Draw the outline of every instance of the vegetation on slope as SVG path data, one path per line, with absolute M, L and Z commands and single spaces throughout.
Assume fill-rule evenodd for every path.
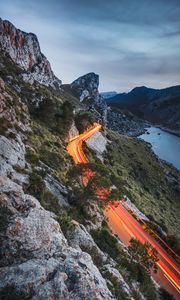
M 68 183 L 73 187 L 75 191 L 69 171 L 73 164 L 66 150 L 65 137 L 66 137 L 74 117 L 73 111 L 75 107 L 80 107 L 79 101 L 67 92 L 54 90 L 38 84 L 31 85 L 23 82 L 20 76 L 21 70 L 13 64 L 8 57 L 3 57 L 1 62 L 4 66 L 1 74 L 2 78 L 6 80 L 8 88 L 8 92 L 12 94 L 14 99 L 20 98 L 28 105 L 31 117 L 31 132 L 27 135 L 26 145 L 27 149 L 26 158 L 32 167 L 32 172 L 29 177 L 30 181 L 27 188 L 29 193 L 37 197 L 43 206 L 47 209 L 56 213 L 58 221 L 64 231 L 69 228 L 71 219 L 73 218 L 83 223 L 86 217 L 83 208 L 84 203 L 77 201 L 73 208 L 65 211 L 59 208 L 56 198 L 46 190 L 43 180 L 45 175 L 38 171 L 38 167 L 43 165 L 47 171 L 63 183 Z M 156 222 L 162 224 L 164 219 L 164 228 L 168 227 L 171 233 L 174 233 L 174 225 L 169 226 L 168 222 L 175 221 L 177 225 L 176 213 L 178 207 L 175 203 L 174 208 L 171 201 L 176 201 L 176 192 L 170 184 L 166 182 L 164 174 L 164 169 L 150 152 L 148 147 L 134 139 L 130 139 L 126 137 L 117 135 L 113 133 L 109 133 L 109 137 L 112 142 L 109 145 L 105 157 L 106 169 L 100 172 L 101 179 L 95 178 L 100 185 L 109 186 L 114 184 L 118 187 L 118 191 L 121 195 L 126 192 L 139 208 L 147 214 L 152 214 Z M 100 231 L 93 233 L 94 239 L 101 249 L 109 254 L 109 256 L 117 260 L 119 270 L 123 273 L 123 269 L 127 281 L 138 281 L 141 286 L 141 290 L 147 297 L 147 299 L 156 299 L 156 292 L 149 277 L 144 274 L 138 263 L 132 263 L 119 245 L 117 239 L 106 229 L 102 228 Z M 109 278 L 110 275 L 106 273 L 106 278 L 110 280 L 113 286 L 113 292 L 117 299 L 123 299 L 118 285 L 113 278 Z M 95 157 L 91 151 L 86 150 L 96 163 L 95 170 L 100 171 L 105 167 Z M 77 184 L 80 193 L 88 198 L 90 194 L 84 189 Z M 4 217 L 0 226 L 2 230 L 5 230 L 8 219 Z M 79 114 L 75 121 L 81 125 L 84 115 Z M 177 178 L 178 174 L 166 165 L 167 172 L 172 172 L 172 176 Z M 163 204 L 167 206 L 166 215 L 160 214 Z M 88 124 L 94 121 L 91 115 L 88 119 Z M 94 260 L 98 264 L 102 263 L 94 255 Z M 9 124 L 5 124 L 5 131 L 9 126 Z M 18 108 L 18 101 L 13 105 Z M 8 79 L 9 74 L 11 74 L 11 78 Z M 157 185 L 159 189 L 157 192 Z M 22 115 L 20 110 L 19 114 Z
M 150 220 L 158 225 L 169 235 L 173 235 L 178 236 L 177 228 L 180 228 L 180 219 L 178 215 L 180 208 L 178 186 L 178 182 L 180 175 L 176 169 L 164 163 L 159 161 L 157 157 L 152 152 L 147 144 L 135 138 L 131 138 L 126 136 L 117 134 L 109 131 L 107 137 L 112 141 L 108 144 L 106 153 L 104 155 L 104 164 L 111 169 L 116 176 L 123 182 L 126 190 L 126 194 L 134 203 Z

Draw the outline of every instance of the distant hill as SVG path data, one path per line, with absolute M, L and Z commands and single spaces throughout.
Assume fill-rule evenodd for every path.
M 144 86 L 135 88 L 128 93 L 118 94 L 110 98 L 106 99 L 107 104 L 112 107 L 122 109 L 126 109 L 130 111 L 137 116 L 152 122 L 157 123 L 170 129 L 174 131 L 175 133 L 180 134 L 180 85 L 162 89 L 155 89 L 149 88 Z
M 117 95 L 118 93 L 114 91 L 110 91 L 108 92 L 101 92 L 100 94 L 104 99 L 108 99 L 113 97 Z

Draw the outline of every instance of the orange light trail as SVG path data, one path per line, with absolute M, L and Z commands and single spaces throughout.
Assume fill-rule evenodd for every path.
M 142 243 L 147 242 L 151 244 L 158 252 L 158 256 L 159 260 L 157 263 L 166 278 L 179 293 L 180 290 L 179 267 L 176 263 L 165 251 L 158 243 L 158 242 L 145 232 L 140 225 L 132 215 L 127 211 L 123 205 L 118 202 L 114 204 L 108 203 L 109 208 L 114 212 L 114 217 L 118 221 L 122 223 L 131 237 L 135 237 Z M 92 127 L 85 132 L 75 137 L 69 141 L 67 148 L 68 153 L 71 155 L 76 165 L 77 164 L 84 164 L 88 163 L 88 160 L 84 153 L 82 149 L 82 143 L 96 133 L 101 129 L 101 125 L 95 122 Z M 104 190 L 103 191 L 96 188 L 96 190 L 100 198 L 102 199 L 109 193 Z M 94 175 L 90 173 L 88 177 Z M 174 296 L 177 298 L 177 295 Z

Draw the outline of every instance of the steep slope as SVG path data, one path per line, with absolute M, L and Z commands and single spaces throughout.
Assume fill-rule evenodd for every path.
M 32 83 L 25 83 L 21 75 L 24 70 L 8 56 L 3 49 L 0 53 L 0 188 L 0 274 L 0 299 L 48 299 L 52 300 L 65 299 L 89 300 L 116 299 L 107 285 L 110 281 L 100 272 L 100 267 L 96 261 L 102 261 L 104 270 L 113 273 L 115 269 L 115 263 L 108 256 L 100 250 L 85 227 L 77 221 L 88 222 L 89 230 L 101 227 L 104 218 L 101 210 L 96 203 L 87 199 L 86 207 L 88 216 L 88 221 L 75 201 L 75 197 L 69 184 L 68 172 L 72 166 L 72 162 L 66 151 L 66 139 L 74 123 L 74 114 L 76 110 L 82 109 L 79 100 L 64 90 L 57 90 L 45 86 L 36 81 Z M 117 273 L 116 278 L 120 292 L 127 299 L 132 299 L 130 288 L 121 275 Z
M 18 29 L 12 24 L 8 21 L 0 19 L 0 48 L 8 54 L 15 63 L 21 67 L 24 71 L 22 75 L 24 80 L 32 84 L 35 80 L 36 81 L 47 86 L 50 86 L 57 89 L 61 87 L 61 82 L 54 74 L 52 70 L 49 62 L 45 56 L 41 52 L 38 40 L 35 34 L 31 33 L 26 33 Z
M 76 97 L 77 97 L 87 110 L 93 113 L 97 118 L 98 119 L 106 125 L 107 123 L 107 106 L 104 100 L 100 94 L 99 91 L 99 75 L 95 74 L 96 73 L 91 72 L 80 77 L 74 81 L 69 85 L 64 85 L 61 87 L 70 92 Z
M 10 57 L 12 40 L 9 47 L 3 48 L 0 52 L 0 192 L 0 299 L 7 299 L 57 300 L 61 299 L 78 300 L 103 300 L 124 299 L 128 300 L 139 299 L 149 299 L 162 300 L 158 290 L 151 280 L 150 276 L 146 276 L 141 267 L 138 263 L 132 263 L 132 259 L 122 244 L 108 229 L 98 201 L 87 194 L 82 203 L 83 189 L 79 182 L 70 172 L 73 166 L 72 161 L 66 151 L 66 142 L 67 138 L 78 132 L 75 126 L 75 121 L 79 111 L 86 114 L 88 105 L 85 99 L 81 102 L 79 98 L 75 97 L 69 88 L 55 89 L 48 76 L 46 81 L 41 84 L 41 80 L 25 81 L 24 74 L 34 74 L 33 68 L 26 70 L 24 66 L 28 65 L 25 47 L 22 54 L 20 44 L 13 46 L 17 55 Z M 101 99 L 94 99 L 91 112 L 101 118 Z M 102 147 L 92 147 L 96 143 L 102 143 L 101 134 L 89 143 L 93 150 L 98 150 L 102 156 Z M 8 41 L 13 34 L 14 27 L 10 27 L 4 34 Z M 135 160 L 131 172 L 135 170 L 140 163 Z M 107 178 L 113 174 L 109 168 L 106 174 Z M 109 137 L 112 142 L 115 150 L 118 144 L 114 144 L 113 138 Z M 103 144 L 107 144 L 107 137 L 103 136 Z M 41 57 L 40 48 L 36 54 Z M 134 143 L 134 151 L 139 150 Z M 126 158 L 126 168 L 130 157 Z M 75 179 L 75 188 L 71 183 Z M 111 164 L 107 159 L 107 165 Z
M 80 77 L 71 83 L 70 87 L 71 89 L 80 100 L 80 101 L 84 101 L 86 99 L 91 99 L 95 101 L 97 101 L 99 97 L 99 93 L 98 89 L 99 85 L 99 77 L 97 74 L 93 73 L 89 73 L 85 75 Z

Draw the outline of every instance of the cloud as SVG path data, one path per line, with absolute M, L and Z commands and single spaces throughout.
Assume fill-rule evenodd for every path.
M 154 87 L 163 87 L 173 85 L 179 83 L 180 66 L 180 54 L 179 50 L 180 42 L 180 5 L 179 0 L 152 0 L 151 2 L 147 0 L 93 0 L 89 1 L 79 0 L 41 0 L 37 1 L 33 0 L 29 1 L 17 0 L 7 0 L 0 3 L 1 17 L 8 19 L 18 27 L 25 31 L 31 31 L 36 33 L 40 41 L 42 51 L 49 59 L 55 72 L 63 82 L 70 82 L 79 76 L 90 71 L 96 72 L 100 75 L 101 89 L 106 90 L 116 89 L 121 91 L 130 89 L 137 85 L 146 85 Z

